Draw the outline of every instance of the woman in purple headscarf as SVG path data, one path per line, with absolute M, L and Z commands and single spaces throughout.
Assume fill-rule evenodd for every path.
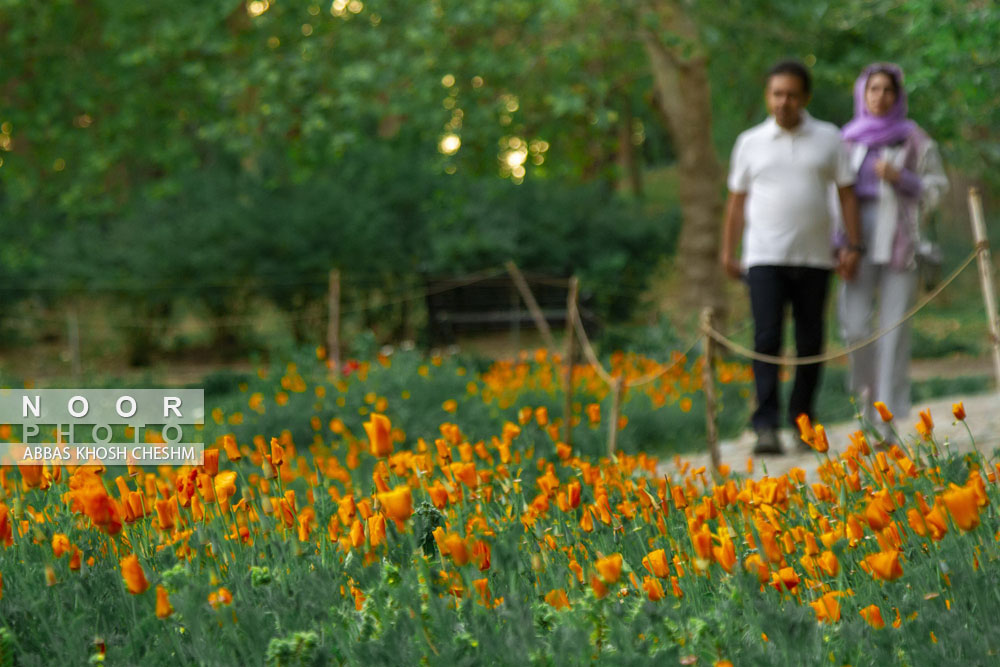
M 917 124 L 907 118 L 907 101 L 901 68 L 893 64 L 879 63 L 865 67 L 854 86 L 854 118 L 841 130 L 853 168 L 857 171 L 855 191 L 859 201 L 863 243 L 862 256 L 854 281 L 841 281 L 839 311 L 844 340 L 849 346 L 872 335 L 874 319 L 881 331 L 898 322 L 914 302 L 917 286 L 916 250 L 920 241 L 920 218 L 937 205 L 948 184 L 935 143 Z M 905 323 L 850 356 L 850 388 L 870 423 L 882 425 L 873 418 L 872 402 L 881 401 L 898 417 L 905 417 L 910 409 L 910 327 Z

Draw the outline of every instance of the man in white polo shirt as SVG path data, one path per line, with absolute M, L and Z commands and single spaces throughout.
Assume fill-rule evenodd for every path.
M 836 125 L 814 119 L 804 110 L 811 93 L 811 78 L 805 66 L 796 61 L 782 61 L 769 70 L 765 94 L 769 119 L 739 135 L 734 148 L 728 181 L 729 192 L 721 254 L 722 267 L 732 278 L 744 278 L 748 284 L 755 329 L 754 342 L 757 353 L 780 356 L 786 306 L 792 305 L 797 355 L 801 357 L 822 354 L 825 330 L 824 318 L 831 270 L 836 269 L 843 279 L 852 279 L 861 252 L 857 206 L 853 190 L 854 177 Z M 778 365 L 753 361 L 757 406 L 751 421 L 758 436 L 754 454 L 782 454 L 778 433 L 780 420 Z M 814 399 L 820 376 L 821 364 L 797 366 L 785 422 L 793 426 L 802 412 L 814 418 Z M 833 254 L 828 196 L 831 184 L 837 187 L 849 245 L 837 258 Z M 742 238 L 741 262 L 735 260 L 737 243 Z

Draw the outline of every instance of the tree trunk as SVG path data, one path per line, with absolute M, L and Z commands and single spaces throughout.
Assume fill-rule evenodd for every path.
M 642 175 L 638 153 L 632 139 L 634 117 L 631 112 L 630 101 L 626 95 L 622 95 L 623 103 L 622 112 L 618 127 L 618 152 L 619 190 L 629 192 L 637 199 L 641 199 L 643 195 L 643 188 Z
M 656 107 L 672 138 L 678 157 L 678 190 L 683 220 L 677 256 L 685 258 L 679 265 L 685 288 L 684 305 L 691 309 L 713 306 L 717 313 L 725 313 L 725 295 L 718 260 L 723 204 L 721 187 L 722 169 L 715 152 L 711 134 L 712 121 L 710 88 L 707 67 L 707 58 L 698 36 L 697 27 L 675 2 L 663 0 L 654 4 L 640 25 L 656 25 L 656 29 L 640 28 L 640 35 L 649 61 L 654 83 Z

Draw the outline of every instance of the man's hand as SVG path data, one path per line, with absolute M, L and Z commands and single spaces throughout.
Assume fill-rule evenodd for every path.
M 738 280 L 742 278 L 742 271 L 738 261 L 735 257 L 736 253 L 736 248 L 743 234 L 744 222 L 744 211 L 747 194 L 730 192 L 726 203 L 725 218 L 722 237 L 722 244 L 720 256 L 720 263 L 727 276 Z
M 840 250 L 837 257 L 838 261 L 836 271 L 845 280 L 849 281 L 854 279 L 860 257 L 860 224 L 857 199 L 852 186 L 838 187 L 838 196 L 840 200 L 844 223 L 844 227 L 849 246 Z
M 847 281 L 853 280 L 857 272 L 858 265 L 860 258 L 860 253 L 857 249 L 841 248 L 838 252 L 838 262 L 835 270 L 841 278 Z
M 720 262 L 723 269 L 727 276 L 733 279 L 738 280 L 742 279 L 742 269 L 739 263 L 726 253 L 725 253 L 720 257 Z

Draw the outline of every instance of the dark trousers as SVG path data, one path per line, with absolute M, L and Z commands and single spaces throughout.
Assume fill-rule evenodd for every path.
M 821 354 L 823 350 L 825 327 L 824 317 L 831 271 L 826 269 L 792 266 L 769 266 L 752 266 L 747 273 L 753 319 L 755 327 L 754 346 L 758 353 L 779 356 L 782 348 L 782 338 L 786 307 L 791 304 L 794 327 L 797 357 Z M 778 365 L 753 361 L 757 400 L 757 407 L 752 417 L 752 424 L 755 429 L 779 427 L 780 419 Z M 794 383 L 788 406 L 787 423 L 795 427 L 795 420 L 802 412 L 814 418 L 814 400 L 821 373 L 821 363 L 796 367 Z

